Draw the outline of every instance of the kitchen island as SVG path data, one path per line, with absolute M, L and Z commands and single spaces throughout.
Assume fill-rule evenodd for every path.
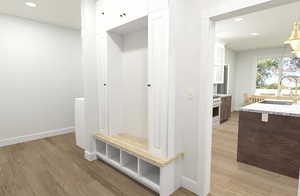
M 299 178 L 300 158 L 300 106 L 295 104 L 289 105 L 279 104 L 281 103 L 275 104 L 256 103 L 244 107 L 241 109 L 239 119 L 238 148 L 237 161 L 244 163 L 284 175 L 296 178 Z

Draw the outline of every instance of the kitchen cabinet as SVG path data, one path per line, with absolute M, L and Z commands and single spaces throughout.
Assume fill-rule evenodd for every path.
M 215 57 L 214 62 L 215 66 L 225 65 L 225 47 L 224 45 L 220 43 L 216 43 L 215 46 Z
M 223 96 L 221 99 L 221 107 L 220 118 L 220 122 L 222 123 L 226 121 L 230 118 L 231 114 L 231 107 L 232 97 L 230 96 Z
M 292 116 L 288 113 L 272 114 L 268 114 L 268 122 L 262 122 L 262 111 L 254 111 L 248 112 L 242 109 L 239 113 L 238 145 L 237 152 L 237 160 L 242 163 L 257 167 L 266 170 L 298 179 L 299 175 L 300 161 L 300 118 L 296 116 Z
M 224 66 L 222 65 L 218 66 L 214 66 L 213 69 L 213 83 L 216 84 L 220 84 L 224 83 Z
M 223 44 L 217 43 L 215 45 L 215 55 L 214 59 L 213 78 L 213 83 L 216 84 L 220 84 L 224 83 L 224 75 L 225 57 L 225 46 Z

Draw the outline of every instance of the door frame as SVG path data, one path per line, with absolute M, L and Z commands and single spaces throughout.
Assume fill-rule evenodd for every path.
M 211 171 L 212 149 L 212 111 L 211 106 L 213 94 L 213 79 L 214 45 L 216 39 L 215 30 L 215 26 L 218 21 L 231 18 L 264 10 L 300 1 L 298 0 L 251 0 L 246 2 L 238 2 L 232 6 L 228 6 L 210 10 L 203 14 L 201 18 L 201 49 L 202 50 L 200 67 L 206 67 L 209 65 L 207 70 L 200 73 L 200 89 L 202 89 L 199 104 L 199 132 L 198 139 L 199 143 L 198 160 L 199 163 L 197 168 L 198 180 L 197 186 L 190 187 L 192 191 L 202 196 L 206 196 L 210 193 L 211 183 Z

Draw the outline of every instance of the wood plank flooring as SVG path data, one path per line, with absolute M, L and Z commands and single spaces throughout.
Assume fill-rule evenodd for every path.
M 83 159 L 83 151 L 76 147 L 73 134 L 66 134 L 68 135 L 59 136 L 0 148 L 0 196 L 97 196 L 152 196 L 156 194 L 108 165 L 100 161 L 89 162 Z M 236 162 L 238 123 L 238 116 L 235 112 L 229 121 L 214 130 L 213 137 L 212 183 L 212 192 L 211 196 L 297 196 L 297 180 L 240 163 Z M 182 188 L 172 195 L 174 196 L 195 196 L 194 194 Z
M 59 136 L 0 148 L 0 196 L 152 196 L 157 194 L 148 189 L 101 161 L 96 161 L 90 162 L 83 159 L 83 152 L 75 144 L 73 133 L 68 135 Z M 172 196 L 194 196 L 194 194 L 184 189 L 180 189 Z
M 297 196 L 297 192 L 298 180 L 271 172 L 254 167 L 244 164 L 236 162 L 237 152 L 238 124 L 238 113 L 233 113 L 231 119 L 217 128 L 213 132 L 212 177 L 212 195 L 215 196 Z

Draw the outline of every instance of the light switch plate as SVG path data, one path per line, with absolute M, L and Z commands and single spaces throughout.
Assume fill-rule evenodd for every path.
M 268 118 L 269 114 L 267 113 L 262 113 L 262 122 L 268 122 Z

